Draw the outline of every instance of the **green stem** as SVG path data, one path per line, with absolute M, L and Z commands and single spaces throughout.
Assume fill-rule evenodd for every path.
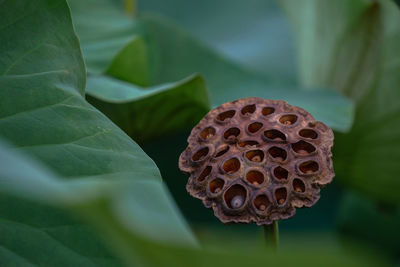
M 135 16 L 136 12 L 136 0 L 124 0 L 124 5 L 125 13 L 130 16 Z
M 279 242 L 279 228 L 278 223 L 277 221 L 273 221 L 273 223 L 269 225 L 264 225 L 264 235 L 267 247 L 268 247 L 275 252 L 279 251 L 278 250 Z

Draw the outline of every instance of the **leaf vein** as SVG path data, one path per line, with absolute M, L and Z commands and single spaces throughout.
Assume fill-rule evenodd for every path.
M 0 122 L 2 120 L 11 118 L 23 114 L 21 113 L 25 113 L 37 111 L 42 109 L 51 108 L 52 106 L 61 104 L 66 102 L 72 98 L 77 96 L 73 95 L 71 95 L 61 101 L 57 103 L 53 103 L 50 105 L 48 105 L 37 107 L 27 110 L 20 111 L 16 113 L 5 116 L 0 118 Z

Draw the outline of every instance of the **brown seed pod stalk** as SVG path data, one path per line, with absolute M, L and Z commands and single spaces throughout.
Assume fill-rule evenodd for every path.
M 224 223 L 235 222 L 246 223 L 255 222 L 259 225 L 271 224 L 275 220 L 286 219 L 294 216 L 296 208 L 313 206 L 320 197 L 320 188 L 330 182 L 334 176 L 331 149 L 333 145 L 333 131 L 321 122 L 315 121 L 311 114 L 301 108 L 289 105 L 286 101 L 246 98 L 224 104 L 210 111 L 193 129 L 188 139 L 188 146 L 179 159 L 179 168 L 190 175 L 186 188 L 191 195 L 202 200 L 205 206 L 214 210 L 215 215 Z

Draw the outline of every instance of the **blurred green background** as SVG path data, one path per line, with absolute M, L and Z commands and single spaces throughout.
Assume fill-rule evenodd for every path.
M 6 0 L 0 3 L 0 97 L 0 266 L 173 266 L 314 265 L 376 266 L 400 265 L 400 179 L 400 10 L 395 1 L 387 0 L 248 0 L 191 1 L 177 0 L 40 0 L 36 1 Z M 298 209 L 295 217 L 280 222 L 280 248 L 277 254 L 266 249 L 261 228 L 254 225 L 223 225 L 200 201 L 189 196 L 185 188 L 188 177 L 178 170 L 178 157 L 187 145 L 186 140 L 192 127 L 212 108 L 222 103 L 247 96 L 284 100 L 308 110 L 314 117 L 330 126 L 335 131 L 334 162 L 336 176 L 331 184 L 321 190 L 321 199 L 310 209 Z

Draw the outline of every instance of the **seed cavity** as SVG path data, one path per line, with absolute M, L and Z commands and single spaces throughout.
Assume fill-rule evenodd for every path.
M 296 116 L 298 115 L 290 114 L 286 114 L 288 115 L 284 115 L 280 117 L 279 122 L 285 125 L 292 125 L 296 123 L 298 117 Z
M 241 165 L 239 160 L 236 158 L 232 158 L 225 161 L 222 166 L 223 171 L 227 173 L 228 174 L 232 174 L 238 171 L 239 170 Z
M 207 176 L 211 173 L 212 168 L 211 166 L 207 166 L 201 173 L 197 179 L 200 182 L 204 181 Z
M 262 162 L 264 158 L 264 154 L 263 151 L 259 150 L 250 150 L 245 153 L 245 157 L 249 160 L 255 162 Z
M 246 173 L 246 180 L 251 184 L 255 186 L 257 186 L 261 185 L 264 181 L 264 174 L 262 172 L 255 170 L 250 170 L 250 171 Z
M 319 170 L 319 166 L 317 162 L 310 160 L 308 161 L 302 162 L 299 166 L 300 171 L 305 174 L 311 174 L 317 172 Z
M 250 104 L 252 105 L 248 105 L 242 108 L 241 113 L 244 115 L 249 115 L 255 112 L 256 108 L 256 105 L 254 104 Z
M 204 140 L 206 140 L 214 136 L 216 132 L 216 129 L 213 127 L 210 126 L 205 128 L 200 132 L 200 138 Z
M 278 161 L 282 161 L 286 160 L 287 157 L 287 153 L 285 149 L 279 147 L 273 146 L 268 151 L 269 155 L 273 158 Z
M 228 145 L 224 145 L 226 146 L 223 146 L 218 149 L 216 154 L 215 157 L 216 158 L 220 157 L 228 152 L 230 148 Z
M 209 152 L 209 148 L 207 147 L 202 147 L 204 148 L 200 148 L 197 152 L 193 154 L 192 159 L 195 162 L 201 161 L 202 160 L 207 156 Z
M 293 181 L 293 189 L 295 192 L 304 193 L 305 191 L 305 183 L 299 178 L 295 178 Z
M 233 141 L 237 139 L 236 138 L 240 135 L 240 129 L 236 127 L 233 127 L 228 129 L 224 132 L 224 136 L 225 140 L 229 141 Z
M 302 137 L 310 139 L 317 139 L 318 137 L 318 133 L 315 131 L 311 129 L 303 129 L 299 131 L 299 135 Z
M 264 107 L 262 110 L 262 115 L 265 116 L 271 115 L 271 114 L 275 112 L 275 108 L 271 107 Z
M 218 115 L 217 115 L 216 119 L 221 122 L 224 122 L 230 120 L 235 115 L 236 111 L 234 110 L 229 110 L 224 112 L 223 112 Z
M 217 178 L 213 180 L 209 183 L 209 189 L 211 193 L 215 194 L 220 193 L 225 183 L 223 179 L 219 178 Z
M 286 138 L 285 134 L 280 131 L 275 129 L 271 129 L 271 130 L 264 131 L 264 137 L 270 140 L 277 141 L 285 141 L 286 139 Z
M 295 143 L 291 144 L 292 149 L 297 153 L 301 155 L 307 155 L 315 151 L 317 151 L 316 150 L 315 146 L 305 141 L 301 140 Z
M 253 202 L 256 209 L 260 211 L 265 211 L 270 205 L 271 204 L 267 196 L 263 194 L 262 195 L 258 195 L 254 200 Z
M 247 192 L 245 188 L 241 185 L 240 184 L 236 184 L 232 186 L 225 192 L 224 199 L 227 206 L 232 209 L 237 209 L 241 208 L 244 204 L 246 200 Z
M 276 166 L 278 167 L 274 168 L 273 173 L 275 178 L 279 180 L 287 180 L 289 174 L 288 170 L 287 170 L 284 168 L 280 166 Z
M 275 198 L 278 204 L 281 205 L 285 203 L 287 196 L 287 189 L 284 187 L 282 187 L 275 190 Z
M 249 124 L 247 128 L 249 133 L 255 133 L 260 130 L 263 126 L 264 125 L 260 122 L 254 122 L 250 124 Z

